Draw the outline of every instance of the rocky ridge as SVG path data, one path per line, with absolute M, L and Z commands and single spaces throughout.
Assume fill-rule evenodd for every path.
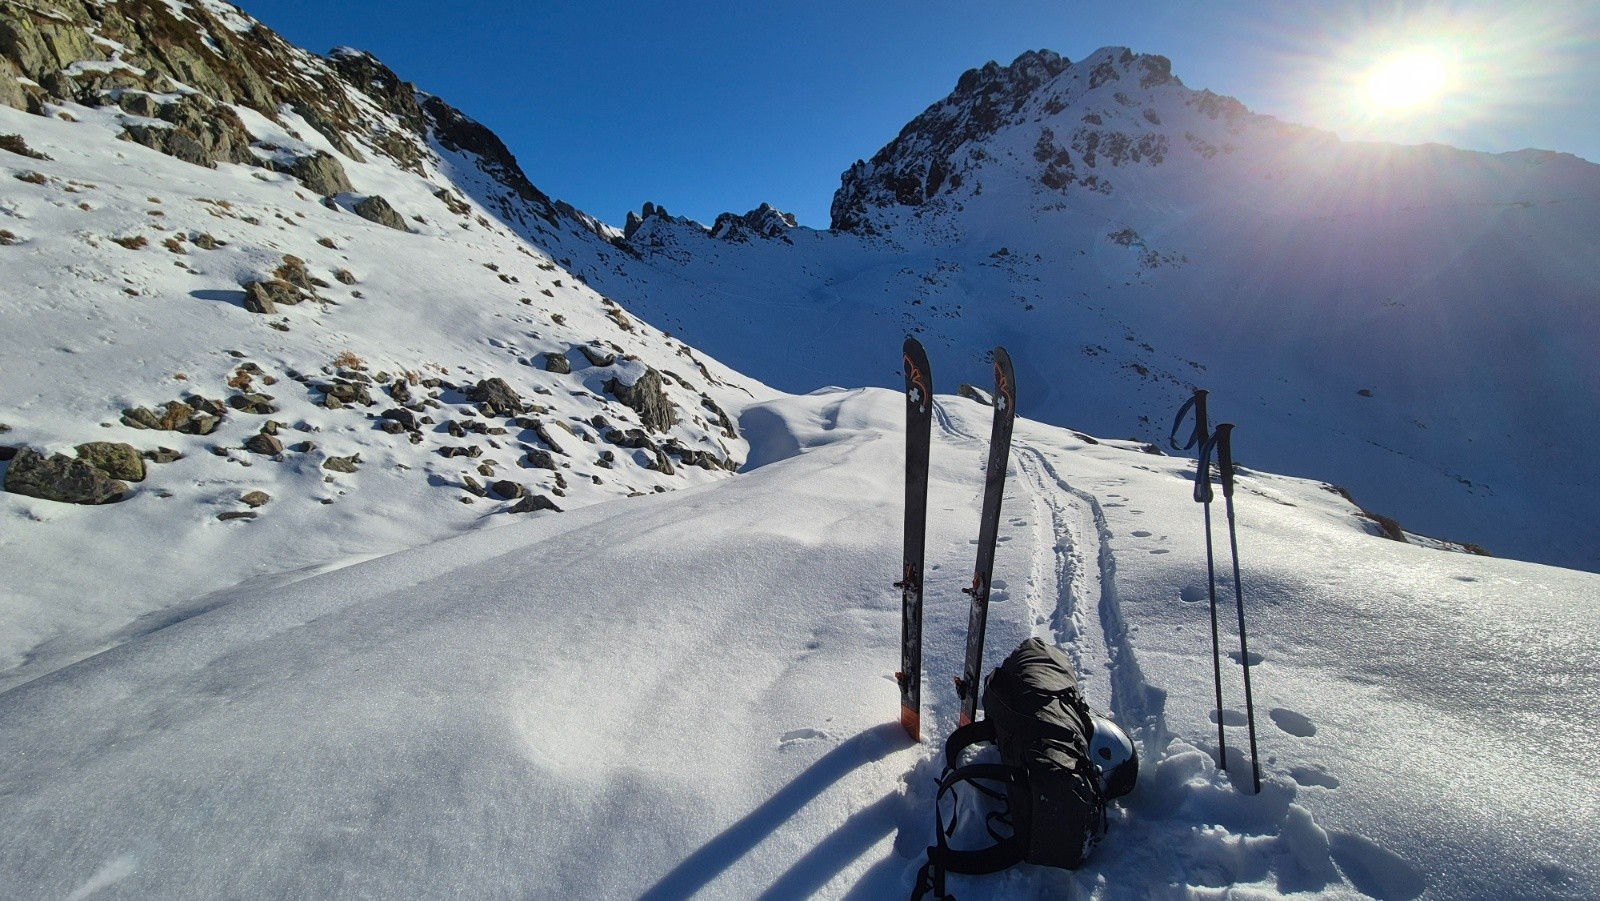
M 1192 108 L 1219 127 L 1207 129 L 1209 135 L 1242 133 L 1247 127 L 1281 128 L 1277 120 L 1254 114 L 1233 98 L 1187 88 L 1172 72 L 1168 58 L 1114 47 L 1102 49 L 1076 64 L 1049 50 L 1025 52 L 1006 67 L 992 62 L 962 74 L 952 93 L 920 114 L 868 161 L 857 160 L 843 175 L 832 205 L 832 229 L 875 235 L 889 225 L 876 211 L 898 207 L 917 209 L 938 200 L 953 201 L 982 192 L 975 175 L 994 164 L 994 138 L 1007 132 L 1029 131 L 1028 160 L 1022 167 L 1030 181 L 1051 193 L 1066 196 L 1091 192 L 1105 195 L 1114 192 L 1113 169 L 1160 166 L 1170 154 L 1183 152 L 1211 158 L 1219 146 L 1190 131 L 1176 137 L 1162 110 Z

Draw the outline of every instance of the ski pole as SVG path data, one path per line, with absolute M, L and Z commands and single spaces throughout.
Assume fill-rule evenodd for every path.
M 1241 659 L 1253 775 L 1254 793 L 1259 794 L 1261 787 L 1250 673 L 1251 665 L 1247 642 L 1234 506 L 1233 502 L 1234 484 L 1234 471 L 1231 445 L 1232 423 L 1224 423 L 1217 426 L 1218 464 L 1221 473 L 1233 566 L 1234 587 L 1238 618 Z
M 1220 659 L 1219 631 L 1211 518 L 1211 504 L 1213 496 L 1210 480 L 1209 463 L 1213 440 L 1209 432 L 1206 402 L 1208 393 L 1205 389 L 1196 389 L 1192 397 L 1180 409 L 1175 420 L 1169 442 L 1173 448 L 1181 451 L 1199 445 L 1194 499 L 1203 505 L 1214 682 L 1218 736 L 1218 765 L 1223 772 L 1227 769 Z M 1177 446 L 1175 438 L 1183 420 L 1192 408 L 1195 415 L 1195 428 L 1188 441 L 1181 449 Z

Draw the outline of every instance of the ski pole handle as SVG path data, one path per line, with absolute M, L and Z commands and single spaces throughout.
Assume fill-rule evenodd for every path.
M 1214 497 L 1211 481 L 1211 458 L 1217 444 L 1217 439 L 1221 433 L 1220 428 L 1218 433 L 1211 436 L 1203 442 L 1200 446 L 1193 497 L 1197 503 L 1209 504 L 1213 501 Z
M 1231 448 L 1231 433 L 1234 426 L 1231 422 L 1218 425 L 1215 437 L 1217 445 L 1218 463 L 1225 498 L 1232 498 L 1234 491 L 1234 466 Z

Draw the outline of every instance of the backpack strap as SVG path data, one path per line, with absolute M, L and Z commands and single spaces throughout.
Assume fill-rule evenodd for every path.
M 968 875 L 982 875 L 998 872 L 1021 862 L 1024 854 L 1020 841 L 1014 836 L 997 836 L 991 824 L 988 831 L 997 839 L 996 844 L 981 849 L 961 850 L 950 848 L 948 838 L 957 827 L 954 810 L 947 825 L 941 803 L 947 793 L 954 795 L 955 786 L 965 782 L 987 795 L 1003 800 L 1003 793 L 979 784 L 979 780 L 1009 785 L 1025 781 L 1026 773 L 1020 768 L 1003 764 L 976 763 L 958 767 L 951 766 L 966 748 L 981 741 L 994 742 L 995 725 L 986 718 L 954 730 L 946 743 L 946 769 L 938 784 L 939 788 L 935 801 L 936 819 L 936 844 L 928 848 L 928 860 L 919 872 L 911 900 L 920 901 L 931 892 L 935 901 L 955 901 L 945 888 L 945 872 L 953 872 Z

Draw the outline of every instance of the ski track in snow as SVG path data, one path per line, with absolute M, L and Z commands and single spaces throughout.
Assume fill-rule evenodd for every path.
M 1145 679 L 1133 648 L 1116 589 L 1116 560 L 1104 512 L 1096 496 L 1067 482 L 1042 450 L 1020 442 L 1015 457 L 1022 484 L 1027 488 L 1035 513 L 1034 567 L 1030 582 L 1030 604 L 1038 633 L 1070 651 L 1086 696 L 1141 738 L 1145 760 L 1157 760 L 1166 747 L 1168 735 L 1162 711 L 1164 693 Z M 1100 671 L 1109 679 L 1109 689 L 1099 689 L 1096 683 Z M 1087 647 L 1095 648 L 1091 662 Z

